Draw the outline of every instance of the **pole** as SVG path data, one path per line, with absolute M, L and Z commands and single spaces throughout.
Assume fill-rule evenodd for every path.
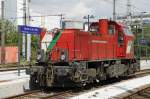
M 31 58 L 31 34 L 27 34 L 27 62 L 29 62 L 30 64 Z M 27 8 L 28 6 L 27 15 L 27 25 L 30 25 L 30 0 L 27 0 Z
M 148 54 L 147 56 L 148 52 L 147 54 L 148 50 L 147 48 L 148 48 L 146 45 L 146 63 L 148 59 Z
M 143 13 L 141 13 L 141 22 L 142 34 L 142 39 L 144 39 L 144 35 L 143 26 Z
M 92 15 L 89 15 L 85 16 L 82 18 L 88 20 L 86 21 L 88 25 L 88 27 L 87 27 L 89 32 L 90 28 L 90 19 L 94 18 L 94 16 Z
M 131 26 L 132 22 L 132 18 L 131 7 L 131 1 L 129 0 L 127 0 L 127 25 L 130 26 Z
M 63 19 L 63 14 L 60 14 L 60 29 L 63 29 L 62 21 Z
M 141 12 L 141 27 L 142 31 L 141 36 L 142 34 L 141 39 L 144 39 L 143 26 L 143 12 Z M 142 53 L 142 46 L 140 46 L 140 56 L 141 54 L 140 58 L 142 55 L 141 56 Z
M 87 18 L 88 22 L 88 32 L 90 29 L 90 16 L 89 14 Z
M 4 28 L 5 24 L 2 24 L 1 35 L 1 64 L 5 64 L 5 33 Z M 2 19 L 3 21 L 4 17 L 4 1 L 1 1 L 2 7 L 1 11 Z
M 141 50 L 142 48 L 140 44 L 139 43 L 140 51 L 140 55 L 139 56 L 141 60 Z
M 115 22 L 116 18 L 116 0 L 113 0 L 113 19 Z
M 22 51 L 23 59 L 25 59 L 26 55 L 26 34 L 23 33 L 22 36 Z M 26 25 L 26 15 L 27 17 L 26 12 L 26 0 L 24 0 L 24 25 Z
M 18 26 L 18 76 L 20 76 L 20 49 L 21 51 L 20 44 L 21 43 L 20 36 L 20 30 Z

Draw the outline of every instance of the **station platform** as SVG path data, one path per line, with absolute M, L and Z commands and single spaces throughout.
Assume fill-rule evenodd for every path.
M 18 71 L 14 70 L 15 71 L 10 71 L 0 72 L 0 98 L 4 98 L 10 96 L 16 95 L 24 93 L 25 90 L 29 90 L 29 77 L 30 79 L 29 75 L 26 75 L 25 70 L 21 70 L 20 72 L 20 76 L 18 76 Z
M 150 69 L 150 60 L 141 60 L 140 63 L 141 68 L 140 66 L 140 68 L 141 70 Z
M 120 97 L 124 97 L 122 96 L 129 94 L 127 93 L 131 92 L 136 89 L 143 87 L 150 86 L 150 75 L 146 76 L 138 78 L 137 78 L 122 82 L 115 84 L 105 87 L 99 89 L 95 89 L 85 93 L 83 93 L 77 96 L 75 96 L 69 99 L 123 99 Z

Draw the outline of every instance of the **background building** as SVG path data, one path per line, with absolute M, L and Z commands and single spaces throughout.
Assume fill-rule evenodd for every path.
M 23 25 L 23 19 L 24 13 L 23 15 L 24 11 L 24 0 L 4 0 L 4 18 L 10 20 L 17 25 Z
M 31 15 L 30 24 L 32 26 L 46 28 L 48 30 L 50 30 L 56 28 L 60 28 L 60 16 L 51 16 L 44 14 L 44 15 L 36 13 L 32 12 L 34 13 L 30 12 L 32 13 L 29 15 Z

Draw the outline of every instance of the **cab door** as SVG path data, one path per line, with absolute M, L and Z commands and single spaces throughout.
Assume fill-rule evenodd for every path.
M 118 31 L 118 34 L 117 41 L 118 39 L 117 43 L 118 41 L 117 53 L 117 57 L 122 58 L 120 57 L 125 57 L 125 36 L 123 32 L 122 31 Z

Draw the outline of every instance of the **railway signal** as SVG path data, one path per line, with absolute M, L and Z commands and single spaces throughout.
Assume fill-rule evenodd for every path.
M 140 39 L 139 42 L 140 45 L 147 45 L 147 42 L 149 42 L 145 39 Z

